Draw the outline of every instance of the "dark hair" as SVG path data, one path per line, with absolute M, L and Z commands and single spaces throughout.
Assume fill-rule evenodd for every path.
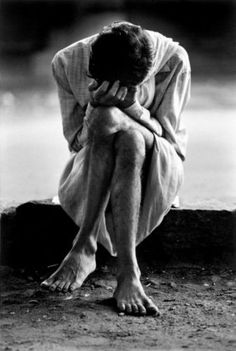
M 109 26 L 105 27 L 103 31 L 98 35 L 93 43 L 92 42 L 89 64 L 89 76 L 100 82 L 106 80 L 112 82 L 118 80 L 124 85 L 128 86 L 140 84 L 146 76 L 152 64 L 152 50 L 149 40 L 141 27 L 127 22 L 114 22 Z

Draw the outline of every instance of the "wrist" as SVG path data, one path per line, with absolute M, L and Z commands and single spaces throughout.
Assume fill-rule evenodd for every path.
M 128 107 L 122 110 L 131 117 L 135 119 L 141 119 L 144 112 L 144 110 L 142 106 L 141 106 L 139 102 L 135 101 L 137 102 L 135 102 L 131 105 Z

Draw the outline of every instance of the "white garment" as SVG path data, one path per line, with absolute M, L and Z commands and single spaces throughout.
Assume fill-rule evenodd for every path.
M 143 196 L 137 239 L 137 245 L 158 226 L 171 207 L 183 181 L 183 166 L 182 161 L 185 157 L 187 137 L 185 129 L 182 125 L 181 114 L 190 94 L 190 66 L 187 53 L 181 46 L 157 32 L 147 31 L 149 36 L 156 51 L 153 66 L 145 80 L 140 86 L 139 93 L 139 102 L 149 112 L 151 117 L 160 122 L 164 134 L 160 137 L 154 133 L 154 144 Z M 61 177 L 59 189 L 59 197 L 61 206 L 79 226 L 83 217 L 84 189 L 83 168 L 87 145 L 81 142 L 81 133 L 89 99 L 88 85 L 91 81 L 87 74 L 89 55 L 91 42 L 95 39 L 96 35 L 73 44 L 57 53 L 52 64 L 54 76 L 57 82 L 62 116 L 64 134 L 68 142 L 72 154 Z M 98 231 L 98 241 L 103 244 L 112 255 L 116 255 L 116 246 L 115 237 L 110 224 L 108 211 L 102 214 Z

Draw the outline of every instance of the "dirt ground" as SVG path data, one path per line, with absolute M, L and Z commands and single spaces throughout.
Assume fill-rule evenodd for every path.
M 0 273 L 1 282 L 0 339 L 0 350 L 10 351 L 15 350 L 69 350 L 186 350 L 236 350 L 236 311 L 235 307 L 236 295 L 236 273 L 226 267 L 215 267 L 185 264 L 171 265 L 163 265 L 158 268 L 142 267 L 143 274 L 142 281 L 148 294 L 160 305 L 161 317 L 146 317 L 120 316 L 115 309 L 111 296 L 115 286 L 115 270 L 113 264 L 108 266 L 100 266 L 94 274 L 90 276 L 83 287 L 75 294 L 50 293 L 40 288 L 39 281 L 56 267 L 39 270 L 35 272 L 15 271 L 6 267 L 2 267 Z

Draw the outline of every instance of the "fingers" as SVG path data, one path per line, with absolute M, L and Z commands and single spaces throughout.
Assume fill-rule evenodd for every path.
M 111 86 L 108 81 L 104 81 L 99 87 L 97 82 L 95 81 L 94 81 L 89 85 L 89 89 L 91 94 L 92 100 L 99 105 L 112 106 L 123 106 L 119 104 L 126 103 L 126 105 L 131 105 L 134 99 L 134 98 L 137 91 L 137 87 L 135 86 L 131 87 L 121 86 L 119 80 L 116 80 Z
M 111 97 L 115 97 L 117 93 L 119 88 L 120 83 L 117 79 L 117 81 L 115 81 L 109 90 L 109 92 L 108 92 Z
M 128 91 L 127 87 L 125 87 L 121 86 L 118 91 L 116 95 L 117 99 L 120 99 L 118 100 L 122 101 L 124 100 L 126 96 Z
M 101 104 L 102 101 L 101 100 L 105 95 L 109 86 L 109 82 L 107 81 L 105 81 L 99 86 L 97 82 L 95 81 L 94 81 L 89 85 L 89 89 L 91 96 L 91 101 L 94 105 Z
M 96 91 L 96 95 L 95 93 L 96 98 L 99 98 L 100 96 L 105 94 L 106 93 L 109 86 L 109 82 L 108 81 L 104 81 L 99 87 Z
M 113 83 L 111 87 L 109 89 L 109 82 L 105 81 L 97 90 L 95 95 L 95 99 L 100 101 L 103 104 L 113 105 L 117 105 L 119 102 L 124 100 L 126 96 L 128 91 L 127 87 L 120 86 L 120 82 L 118 80 Z
M 99 85 L 97 81 L 95 80 L 93 80 L 89 85 L 88 87 L 89 91 L 92 91 L 97 89 Z
M 109 89 L 109 84 L 111 84 L 107 81 L 104 81 L 101 85 L 96 91 L 94 98 L 97 100 L 99 100 L 100 99 L 102 103 L 104 103 L 108 102 L 114 103 L 118 100 L 116 96 L 119 89 L 119 81 L 115 81 Z

